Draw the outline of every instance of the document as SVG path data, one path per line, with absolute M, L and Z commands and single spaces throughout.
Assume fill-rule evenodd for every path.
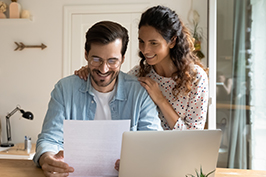
M 91 121 L 87 120 L 86 121 L 78 120 L 64 120 L 64 161 L 74 168 L 75 172 L 68 175 L 74 177 L 113 177 L 118 176 L 118 172 L 114 168 L 116 160 L 121 158 L 120 157 L 122 138 L 123 132 L 130 130 L 130 120 L 95 120 Z

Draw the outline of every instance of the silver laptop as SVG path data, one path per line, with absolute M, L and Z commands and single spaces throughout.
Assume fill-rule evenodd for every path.
M 206 174 L 216 169 L 218 155 L 221 139 L 221 130 L 189 130 L 185 131 L 148 131 L 124 132 L 123 134 L 119 172 L 119 177 L 186 177 L 186 175 L 191 174 L 197 177 L 195 170 L 199 172 L 201 167 L 204 174 Z M 208 177 L 214 177 L 214 173 L 213 173 Z

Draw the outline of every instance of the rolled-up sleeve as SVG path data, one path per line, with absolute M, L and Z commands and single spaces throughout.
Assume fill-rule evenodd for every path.
M 54 89 L 51 94 L 51 98 L 49 103 L 47 112 L 43 123 L 42 132 L 38 135 L 38 139 L 36 145 L 36 153 L 33 159 L 33 160 L 38 167 L 39 165 L 39 159 L 42 154 L 46 152 L 52 152 L 56 153 L 61 150 L 63 149 L 63 122 L 65 118 L 65 116 L 62 92 L 60 83 L 57 83 Z
M 140 116 L 138 124 L 138 130 L 153 130 L 158 131 L 163 130 L 161 126 L 161 122 L 159 116 L 158 118 L 158 113 L 157 108 L 153 101 L 152 100 L 149 96 L 147 92 L 143 98 L 142 96 L 143 100 L 141 107 Z

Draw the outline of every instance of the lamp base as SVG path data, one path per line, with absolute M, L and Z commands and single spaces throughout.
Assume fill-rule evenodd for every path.
M 13 147 L 15 145 L 12 143 L 5 143 L 1 144 L 1 147 Z

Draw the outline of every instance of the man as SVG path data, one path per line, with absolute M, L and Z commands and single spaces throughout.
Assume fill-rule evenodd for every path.
M 143 87 L 139 83 L 137 79 L 119 71 L 124 60 L 128 42 L 128 34 L 126 29 L 120 25 L 116 23 L 108 21 L 102 21 L 92 26 L 88 31 L 86 35 L 85 52 L 85 58 L 88 62 L 88 67 L 90 72 L 89 79 L 85 81 L 74 75 L 62 79 L 56 84 L 54 89 L 51 94 L 51 98 L 46 116 L 44 120 L 42 131 L 37 140 L 36 154 L 33 161 L 39 166 L 41 166 L 46 176 L 68 176 L 69 173 L 74 171 L 73 167 L 69 167 L 67 163 L 63 162 L 63 120 L 114 120 L 131 119 L 131 131 L 142 130 L 161 130 L 160 121 L 158 117 L 158 113 L 155 105 Z

